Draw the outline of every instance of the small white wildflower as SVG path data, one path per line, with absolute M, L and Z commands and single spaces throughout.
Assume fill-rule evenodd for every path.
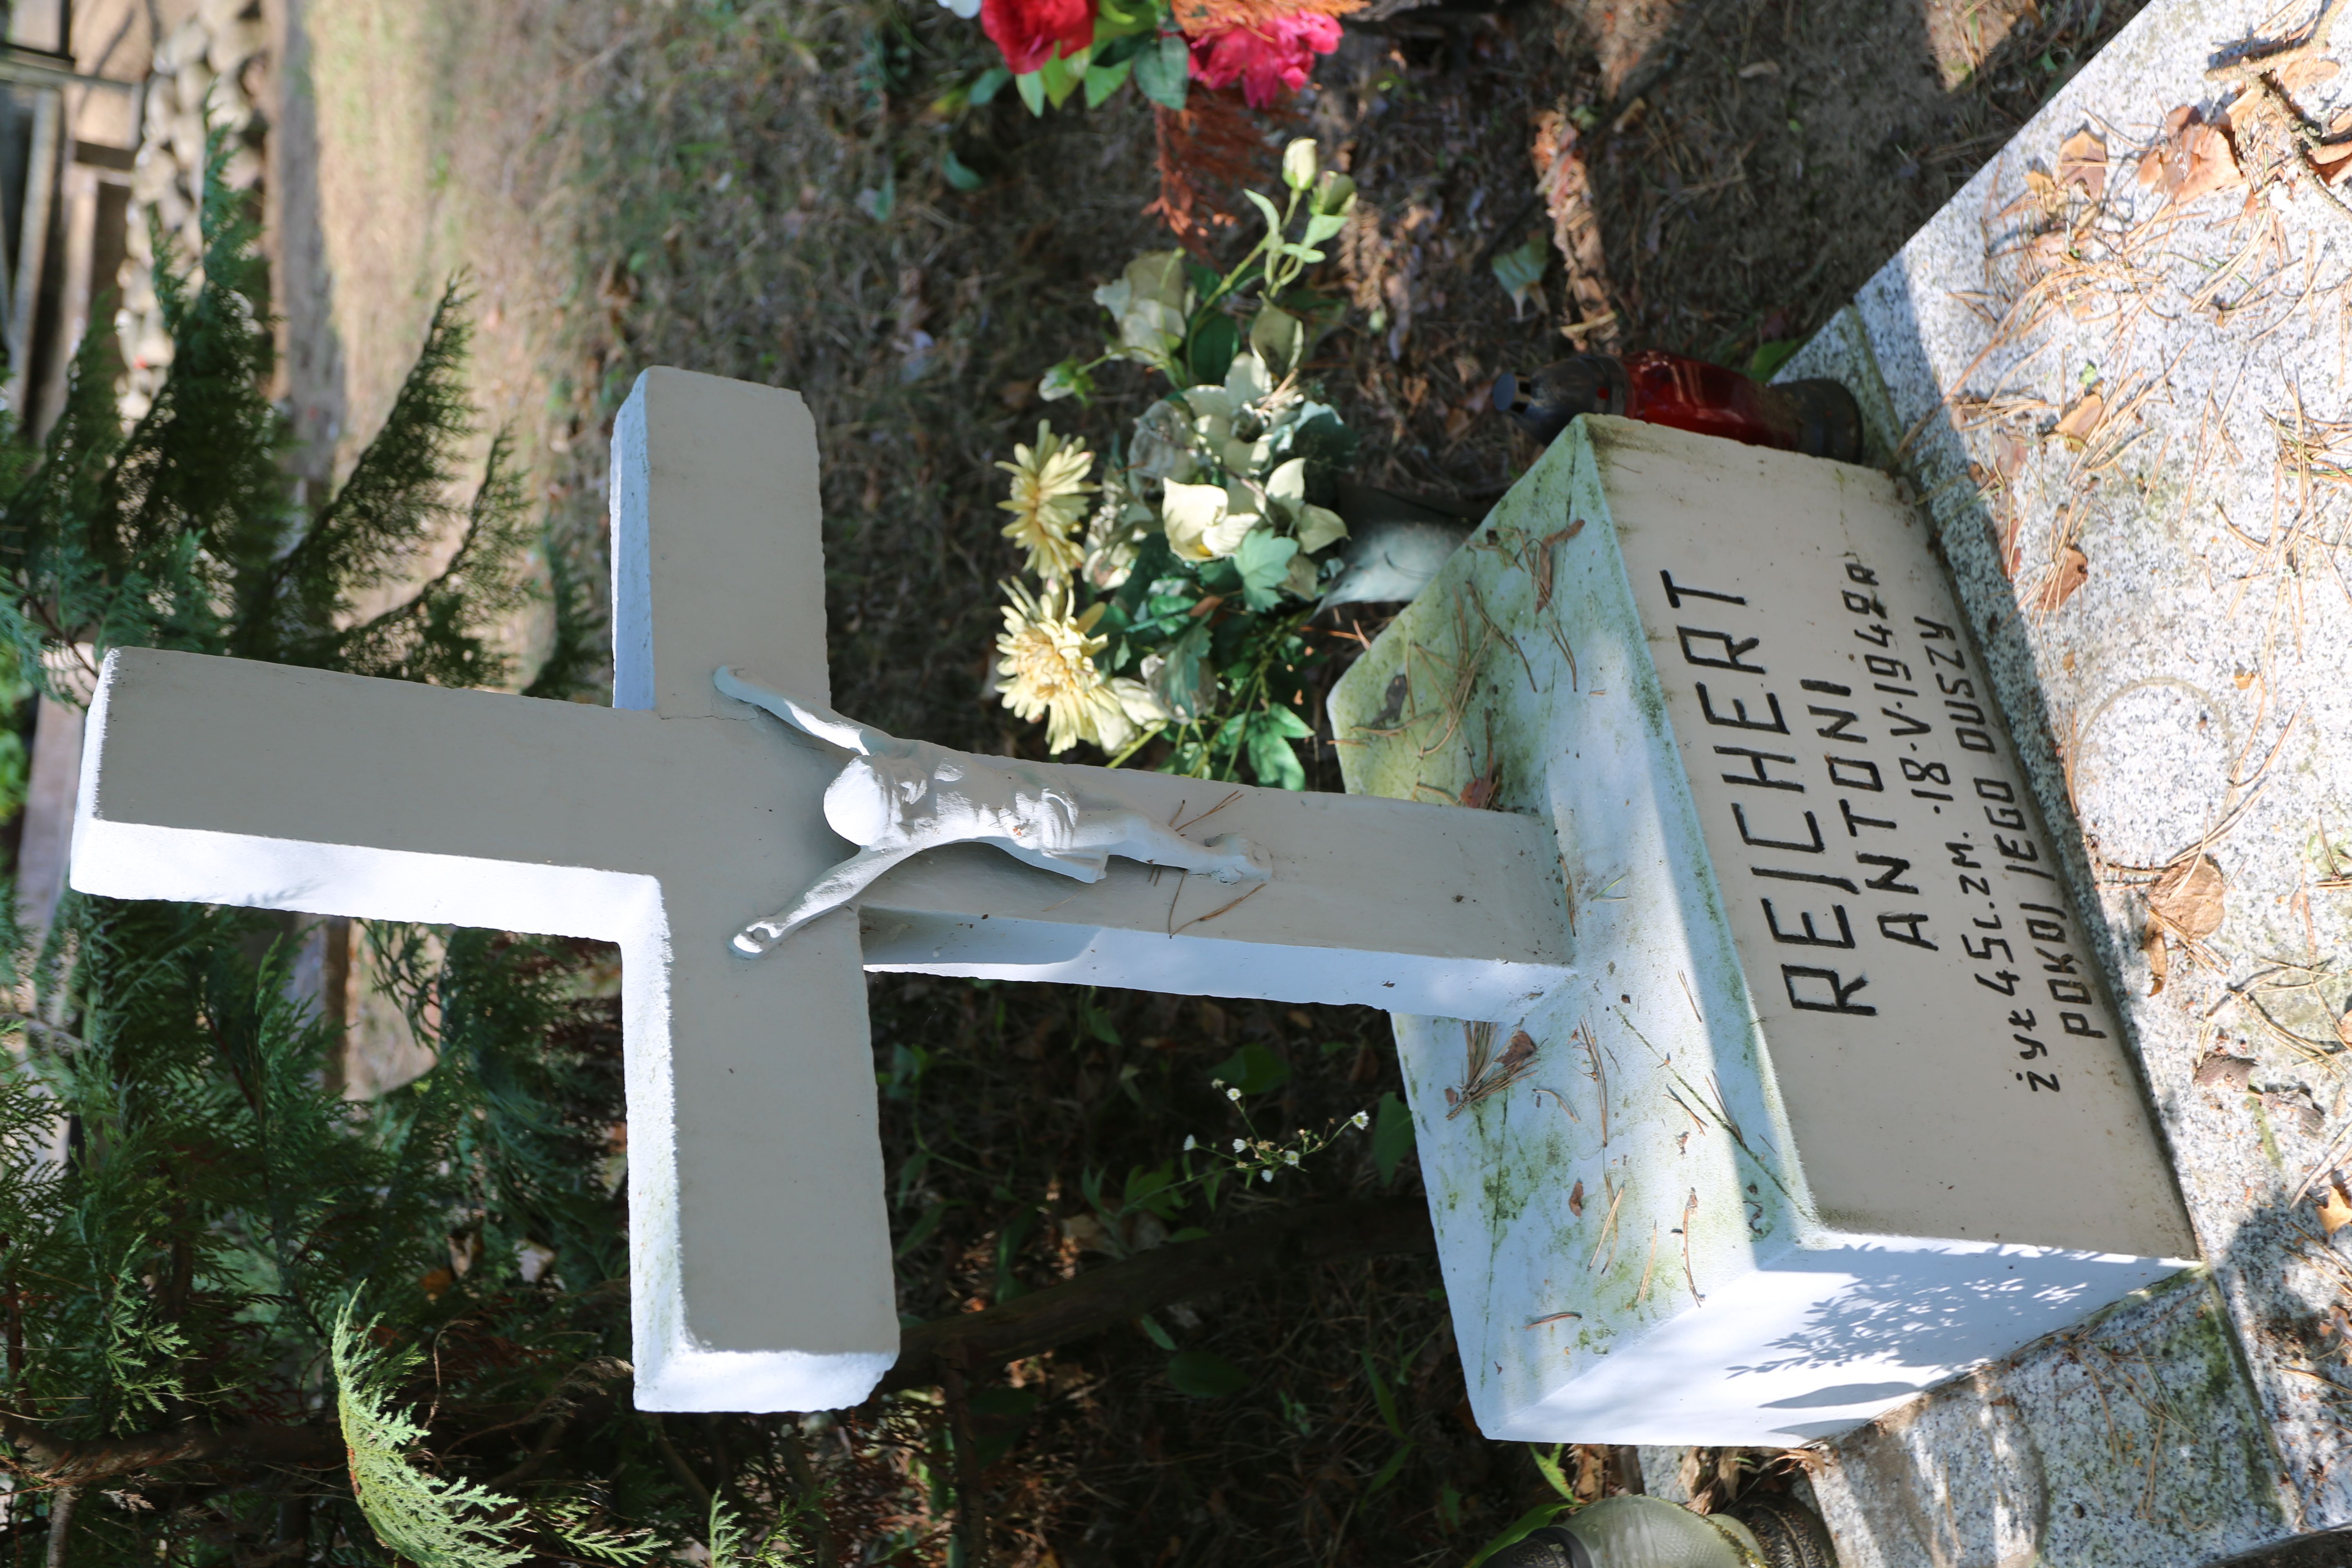
M 1192 1152 L 1197 1148 L 1197 1142 L 1194 1136 L 1188 1134 L 1185 1139 L 1182 1147 L 1185 1152 Z
M 1212 1078 L 1213 1088 L 1223 1089 L 1226 1086 L 1222 1079 Z
M 1232 1146 L 1233 1152 L 1236 1154 L 1241 1154 L 1246 1151 L 1247 1145 L 1244 1140 L 1237 1138 L 1233 1140 Z
M 1225 1092 L 1230 1100 L 1238 1103 L 1243 1098 L 1243 1092 L 1238 1087 L 1228 1087 Z
M 1270 1168 L 1261 1171 L 1261 1177 L 1265 1182 L 1269 1183 L 1274 1179 L 1275 1172 Z
M 1299 1163 L 1300 1156 L 1297 1151 L 1286 1151 L 1284 1154 L 1285 1163 L 1296 1167 Z
M 1360 1110 L 1350 1120 L 1351 1125 L 1359 1130 L 1362 1130 L 1369 1126 L 1370 1118 L 1367 1112 Z

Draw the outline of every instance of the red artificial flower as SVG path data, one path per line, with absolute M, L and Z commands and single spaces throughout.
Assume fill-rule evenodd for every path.
M 1342 27 L 1334 16 L 1313 13 L 1296 13 L 1273 18 L 1256 27 L 1235 26 L 1192 40 L 1191 73 L 1193 79 L 1213 91 L 1239 80 L 1252 108 L 1266 109 L 1286 92 L 1302 88 L 1309 78 L 1315 56 L 1334 52 L 1342 38 Z
M 1092 43 L 1095 16 L 1094 0 L 982 0 L 981 19 L 985 35 L 1001 49 L 1008 68 L 1017 76 L 1035 71 L 1055 56 L 1073 57 Z

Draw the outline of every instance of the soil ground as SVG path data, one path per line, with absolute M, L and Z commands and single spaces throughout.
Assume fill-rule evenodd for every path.
M 1143 210 L 1158 193 L 1153 118 L 1133 97 L 1033 120 L 1010 92 L 979 110 L 942 102 L 993 58 L 978 29 L 930 4 L 779 0 L 289 0 L 316 135 L 289 118 L 290 184 L 316 191 L 280 245 L 320 257 L 306 429 L 348 454 L 385 408 L 445 279 L 463 271 L 478 300 L 478 389 L 488 418 L 517 428 L 557 527 L 593 547 L 599 536 L 609 421 L 638 369 L 662 363 L 798 387 L 816 413 L 824 458 L 835 704 L 886 729 L 976 750 L 1043 754 L 985 689 L 999 580 L 1012 570 L 992 464 L 1035 429 L 1035 376 L 1097 340 L 1091 288 L 1168 236 Z M 1317 92 L 1258 124 L 1268 152 L 1305 132 L 1360 181 L 1366 216 L 1328 285 L 1360 306 L 1314 369 L 1363 441 L 1368 474 L 1401 488 L 1477 497 L 1505 488 L 1534 449 L 1481 405 L 1495 373 L 1559 358 L 1573 314 L 1559 259 L 1522 314 L 1489 272 L 1492 255 L 1547 228 L 1529 154 L 1535 115 L 1569 110 L 1584 132 L 1618 340 L 1738 363 L 1819 325 L 2137 5 L 2128 0 L 1536 0 L 1499 8 L 1376 7 L 1319 71 Z M 929 1468 L 938 1406 L 915 1398 L 845 1418 L 821 1445 L 846 1560 L 1142 1565 L 1455 1563 L 1550 1491 L 1525 1447 L 1486 1442 L 1469 1422 L 1434 1264 L 1418 1257 L 1330 1267 L 1217 1297 L 983 1376 L 960 1412 L 985 1464 L 960 1489 Z M 1343 1142 L 1295 1176 L 1118 1232 L 1090 1215 L 1083 1192 L 1240 1130 L 1210 1077 L 1245 1045 L 1272 1053 L 1288 1079 L 1255 1101 L 1262 1128 L 1321 1127 L 1397 1088 L 1386 1022 L 1378 1014 L 881 976 L 871 992 L 904 1313 L 919 1321 L 978 1309 L 1191 1223 L 1220 1228 L 1271 1208 L 1381 1190 L 1361 1143 Z M 1142 406 L 1142 382 L 1110 376 L 1095 408 L 1051 410 L 1099 449 Z M 1180 1393 L 1157 1335 L 1238 1366 L 1247 1386 L 1215 1399 Z M 950 1546 L 944 1498 L 961 1490 L 984 1539 Z M 942 174 L 948 149 L 983 183 L 961 193 Z

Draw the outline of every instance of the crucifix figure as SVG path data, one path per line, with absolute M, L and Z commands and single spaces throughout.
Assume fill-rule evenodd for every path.
M 644 1409 L 761 1411 L 835 1408 L 860 1401 L 896 1358 L 898 1334 L 863 969 L 1063 981 L 1208 995 L 1371 1004 L 1400 1011 L 1508 1020 L 1569 973 L 1556 846 L 1547 824 L 1502 813 L 1217 784 L 1153 773 L 980 759 L 887 738 L 830 714 L 814 426 L 794 393 L 663 369 L 643 375 L 615 423 L 613 459 L 614 692 L 611 710 L 149 649 L 110 654 L 87 726 L 70 881 L 82 891 L 572 935 L 617 942 L 623 952 L 635 1399 Z M 961 785 L 966 829 L 996 800 L 1003 832 L 948 832 L 890 781 L 948 805 Z M 1029 797 L 1067 831 L 1031 853 L 1018 800 Z M 758 917 L 794 888 L 810 895 L 772 921 Z M 755 670 L 776 689 L 714 671 Z M 747 963 L 736 940 L 774 950 Z
M 1230 884 L 1266 879 L 1265 862 L 1239 835 L 1219 835 L 1196 845 L 1174 830 L 1120 805 L 1082 801 L 1064 769 L 974 757 L 925 742 L 899 740 L 757 682 L 738 670 L 721 668 L 714 679 L 719 691 L 774 714 L 804 733 L 853 753 L 824 794 L 824 815 L 833 829 L 860 850 L 820 877 L 789 909 L 748 926 L 732 940 L 737 951 L 756 957 L 821 915 L 849 902 L 895 865 L 927 849 L 961 843 L 989 844 L 1028 864 L 1089 884 L 1100 881 L 1113 855 Z

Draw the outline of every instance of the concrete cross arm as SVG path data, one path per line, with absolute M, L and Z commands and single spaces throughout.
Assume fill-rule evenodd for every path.
M 1569 973 L 1556 851 L 1548 825 L 1508 814 L 1287 793 L 1098 769 L 1045 769 L 1081 794 L 1193 834 L 1242 833 L 1266 852 L 1272 877 L 1244 889 L 1118 860 L 1091 886 L 974 844 L 925 851 L 757 960 L 736 955 L 730 939 L 851 853 L 826 826 L 823 801 L 847 755 L 714 689 L 713 672 L 735 665 L 772 673 L 813 704 L 828 702 L 814 427 L 794 394 L 662 370 L 644 375 L 616 424 L 614 498 L 615 709 L 606 710 L 148 649 L 110 654 L 87 728 L 70 880 L 79 890 L 610 939 L 623 947 L 637 1402 L 653 1409 L 814 1410 L 857 1402 L 896 1357 L 898 1334 L 862 967 L 1076 981 L 1206 994 L 1373 1004 L 1482 1017 L 1510 1017 Z

